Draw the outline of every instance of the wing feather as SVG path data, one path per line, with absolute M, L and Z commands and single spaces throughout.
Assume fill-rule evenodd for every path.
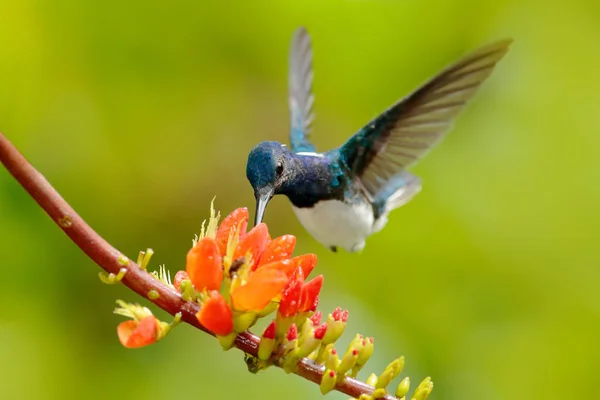
M 291 123 L 290 142 L 292 151 L 297 152 L 315 151 L 314 145 L 308 140 L 314 115 L 313 111 L 314 97 L 312 93 L 313 72 L 312 67 L 312 60 L 313 56 L 310 36 L 305 28 L 301 27 L 295 31 L 292 41 L 289 58 L 289 103 L 291 119 Z
M 356 133 L 340 150 L 349 167 L 358 177 L 370 196 L 375 197 L 389 181 L 426 154 L 444 135 L 451 127 L 454 120 L 509 49 L 511 40 L 503 40 L 484 47 L 448 67 L 408 96 L 399 101 Z

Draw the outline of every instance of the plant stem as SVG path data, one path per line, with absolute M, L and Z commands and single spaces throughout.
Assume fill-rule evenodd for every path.
M 0 161 L 20 184 L 53 220 L 86 255 L 107 272 L 117 275 L 121 268 L 126 268 L 127 272 L 121 281 L 124 285 L 172 315 L 181 312 L 183 321 L 211 335 L 211 333 L 200 324 L 195 315 L 200 310 L 197 303 L 184 301 L 177 291 L 164 284 L 142 269 L 133 261 L 123 255 L 92 229 L 74 210 L 49 183 L 44 176 L 37 171 L 4 135 L 0 132 Z M 299 361 L 295 374 L 315 383 L 320 383 L 325 368 L 306 358 Z M 337 390 L 357 399 L 362 393 L 371 394 L 375 388 L 355 379 L 346 378 L 336 385 Z M 237 336 L 234 346 L 246 353 L 257 356 L 259 337 L 247 331 Z M 384 399 L 391 400 L 396 398 L 387 394 Z M 156 292 L 150 298 L 148 293 L 152 290 Z

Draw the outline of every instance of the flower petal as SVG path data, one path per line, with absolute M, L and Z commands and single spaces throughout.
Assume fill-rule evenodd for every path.
M 291 259 L 297 267 L 301 267 L 303 271 L 305 277 L 309 276 L 309 275 L 316 265 L 318 260 L 316 254 L 307 254 L 298 256 Z
M 268 241 L 268 229 L 265 223 L 260 223 L 249 231 L 246 235 L 242 236 L 234 253 L 233 260 L 250 255 L 252 259 L 252 265 L 250 265 L 251 269 L 258 263 Z
M 260 261 L 259 266 L 273 262 L 290 258 L 296 244 L 296 240 L 295 236 L 291 235 L 283 235 L 272 240 L 267 244 Z
M 247 225 L 249 217 L 248 208 L 238 208 L 229 214 L 220 225 L 217 231 L 216 239 L 221 255 L 225 255 L 226 253 L 228 240 L 232 229 L 236 229 L 240 225 L 240 235 L 246 234 Z
M 205 289 L 212 290 L 219 290 L 223 277 L 222 260 L 216 240 L 209 237 L 204 237 L 187 253 L 186 271 L 197 292 Z
M 122 345 L 127 348 L 139 348 L 154 343 L 156 340 L 157 320 L 152 314 L 139 321 L 130 320 L 120 323 L 117 328 L 118 337 Z
M 299 266 L 290 278 L 283 291 L 278 311 L 283 317 L 287 317 L 295 315 L 299 312 L 299 308 L 301 300 L 302 290 L 304 279 L 302 270 Z
M 305 283 L 302 287 L 301 303 L 299 309 L 300 312 L 316 311 L 318 303 L 318 297 L 323 284 L 324 275 L 320 275 Z
M 291 260 L 282 260 L 269 263 L 263 265 L 259 267 L 260 270 L 265 269 L 273 269 L 278 270 L 285 273 L 290 278 L 292 274 L 297 268 L 296 264 Z
M 217 335 L 224 336 L 230 334 L 233 330 L 233 318 L 232 313 L 223 296 L 218 291 L 212 291 L 208 299 L 203 304 L 201 309 L 196 315 L 199 322 L 207 329 Z
M 238 287 L 231 292 L 232 305 L 235 310 L 244 311 L 260 311 L 266 307 L 270 302 L 274 298 L 279 294 L 289 279 L 284 272 L 272 268 L 266 269 L 261 268 L 250 274 L 245 285 Z

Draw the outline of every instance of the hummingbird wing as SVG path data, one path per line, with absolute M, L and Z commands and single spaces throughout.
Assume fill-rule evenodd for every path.
M 314 115 L 312 110 L 314 99 L 312 92 L 313 71 L 312 70 L 312 49 L 310 36 L 304 27 L 300 27 L 295 32 L 292 39 L 289 57 L 289 102 L 291 122 L 290 143 L 293 152 L 315 152 L 315 147 L 308 139 L 311 128 L 311 125 Z
M 367 193 L 373 199 L 377 197 L 399 173 L 422 157 L 436 144 L 451 127 L 453 121 L 484 80 L 490 75 L 495 65 L 508 51 L 511 40 L 503 40 L 484 47 L 454 63 L 415 91 L 392 106 L 356 133 L 340 149 L 341 155 Z

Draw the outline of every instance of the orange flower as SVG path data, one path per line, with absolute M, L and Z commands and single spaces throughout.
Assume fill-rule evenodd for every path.
M 201 309 L 196 315 L 199 322 L 206 328 L 215 334 L 223 336 L 230 334 L 233 330 L 233 319 L 231 310 L 222 295 L 216 291 L 211 291 L 207 300 L 204 301 Z
M 295 246 L 296 242 L 295 236 L 291 235 L 283 235 L 272 240 L 267 244 L 265 248 L 259 263 L 257 265 L 258 267 L 272 262 L 290 258 Z
M 306 254 L 304 255 L 298 256 L 291 259 L 295 264 L 296 266 L 302 268 L 303 274 L 306 278 L 313 270 L 317 263 L 317 256 L 314 254 Z
M 293 272 L 298 268 L 296 264 L 293 260 L 282 260 L 273 262 L 259 266 L 257 270 L 277 269 L 285 273 L 288 278 L 292 276 Z
M 253 269 L 255 265 L 257 265 L 264 250 L 267 245 L 268 239 L 268 229 L 265 223 L 260 223 L 244 235 L 240 236 L 238 245 L 234 253 L 233 260 L 236 260 L 243 257 L 250 257 L 250 260 L 246 260 L 251 262 L 250 268 Z
M 213 238 L 205 237 L 198 241 L 194 247 L 187 253 L 186 270 L 192 283 L 197 291 L 210 290 L 219 290 L 223 279 L 223 270 L 222 259 L 217 242 Z
M 217 335 L 226 335 L 231 333 L 234 312 L 260 312 L 273 300 L 278 298 L 296 270 L 301 277 L 297 284 L 299 288 L 293 308 L 297 311 L 304 298 L 301 293 L 304 279 L 313 269 L 317 261 L 316 255 L 310 254 L 291 258 L 297 239 L 291 235 L 284 235 L 271 240 L 267 226 L 261 223 L 246 232 L 248 221 L 248 209 L 239 207 L 226 217 L 215 232 L 216 220 L 212 218 L 208 225 L 214 228 L 207 230 L 187 255 L 186 271 L 196 291 L 201 292 L 206 290 L 210 292 L 197 316 L 202 325 Z M 318 286 L 315 296 L 307 296 L 305 302 L 313 301 L 321 287 Z M 224 281 L 230 286 L 222 289 L 223 296 L 218 293 Z M 179 274 L 180 279 L 176 281 L 177 287 L 185 275 Z M 223 280 L 226 273 L 228 279 Z M 206 297 L 206 293 L 199 298 Z
M 231 293 L 232 304 L 234 309 L 240 311 L 260 311 L 266 307 L 282 290 L 288 281 L 287 275 L 281 270 L 274 268 L 262 269 L 251 272 L 245 284 L 234 289 Z
M 227 250 L 227 246 L 229 238 L 233 231 L 239 229 L 240 235 L 246 232 L 249 216 L 247 208 L 238 208 L 229 214 L 220 225 L 216 234 L 216 240 L 218 244 L 221 255 L 225 255 Z
M 159 322 L 152 314 L 140 320 L 130 320 L 120 323 L 117 328 L 118 337 L 122 345 L 127 348 L 137 348 L 149 345 L 156 342 L 160 328 Z

